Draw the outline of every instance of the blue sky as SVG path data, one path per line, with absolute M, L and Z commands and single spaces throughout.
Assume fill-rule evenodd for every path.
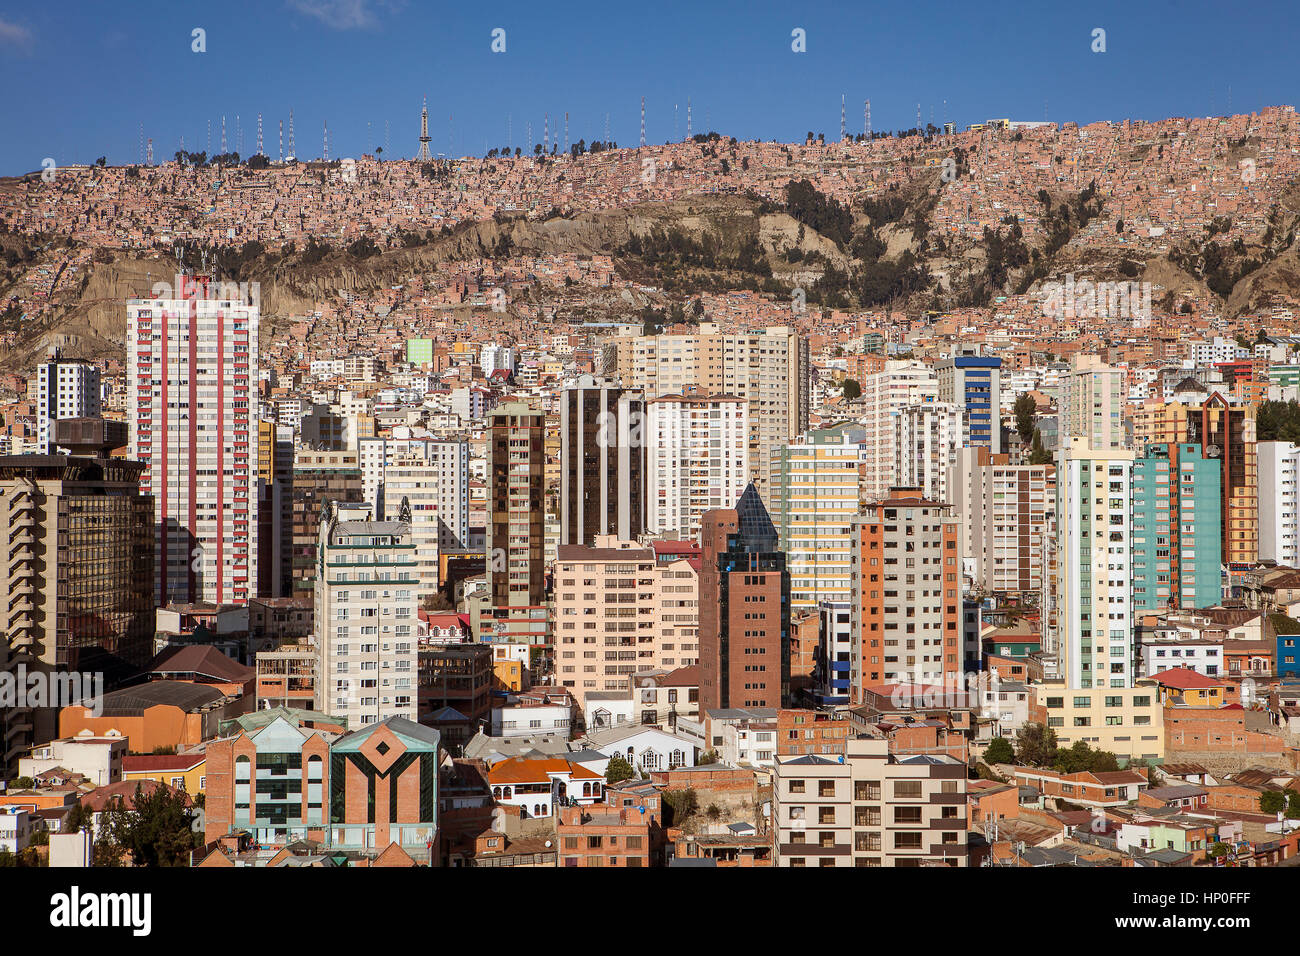
M 527 148 L 527 123 L 540 143 L 544 114 L 550 112 L 553 141 L 570 111 L 570 141 L 604 139 L 607 112 L 612 138 L 625 147 L 638 142 L 640 96 L 646 96 L 648 141 L 659 142 L 685 134 L 687 97 L 693 102 L 693 132 L 713 130 L 743 138 L 799 140 L 807 130 L 837 136 L 841 93 L 846 94 L 849 132 L 861 131 L 863 99 L 870 97 L 875 130 L 911 127 L 921 102 L 923 122 L 968 124 L 997 116 L 1081 122 L 1249 111 L 1300 100 L 1294 57 L 1300 7 L 1292 2 L 1212 3 L 1199 0 L 1130 0 L 1124 3 L 912 2 L 636 2 L 461 4 L 415 0 L 236 0 L 202 5 L 191 0 L 70 0 L 57 4 L 0 2 L 0 175 L 38 170 L 47 155 L 61 164 L 107 156 L 112 164 L 138 161 L 140 124 L 154 140 L 156 159 L 172 156 L 184 135 L 187 150 L 206 150 L 208 121 L 212 121 L 211 153 L 219 150 L 220 116 L 226 116 L 228 149 L 236 149 L 236 114 L 243 127 L 244 155 L 254 153 L 257 113 L 262 112 L 266 154 L 276 157 L 277 124 L 293 107 L 299 158 L 320 156 L 324 121 L 330 126 L 330 157 L 357 156 L 382 144 L 388 121 L 391 157 L 414 155 L 422 96 L 428 94 L 433 152 L 477 155 L 508 142 Z M 192 53 L 193 29 L 206 30 L 206 53 Z M 806 31 L 806 53 L 790 50 L 795 27 Z M 1092 53 L 1093 29 L 1105 29 L 1106 53 Z M 506 53 L 492 53 L 492 32 L 506 30 Z

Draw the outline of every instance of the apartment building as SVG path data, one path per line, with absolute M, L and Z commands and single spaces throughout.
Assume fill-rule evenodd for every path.
M 1193 609 L 1215 605 L 1222 599 L 1221 574 L 1221 470 L 1218 462 L 1202 456 L 1200 446 L 1193 444 L 1164 445 L 1152 444 L 1132 464 L 1132 542 L 1133 608 L 1136 613 L 1171 608 Z
M 320 656 L 316 709 L 345 718 L 349 727 L 363 727 L 396 716 L 415 722 L 417 715 L 417 650 L 418 568 L 409 520 L 403 515 L 392 521 L 374 521 L 371 505 L 328 501 L 322 515 L 318 544 L 314 618 L 315 640 Z
M 853 523 L 853 557 L 851 611 L 852 652 L 850 660 L 850 689 L 853 702 L 861 702 L 863 687 L 886 682 L 947 683 L 959 680 L 964 662 L 958 523 L 950 506 L 924 498 L 916 488 L 892 488 L 882 500 L 869 506 Z
M 1073 439 L 1060 451 L 1057 490 L 1059 640 L 1060 672 L 1072 689 L 1132 687 L 1135 653 L 1134 642 L 1132 506 L 1133 453 L 1122 449 L 1090 447 L 1086 439 Z
M 939 402 L 957 404 L 961 409 L 966 423 L 964 444 L 988 448 L 993 455 L 1001 453 L 1001 432 L 1000 413 L 1001 397 L 1000 378 L 1002 361 L 1000 357 L 979 355 L 977 349 L 960 349 L 956 354 L 935 364 Z M 900 477 L 900 483 L 917 484 L 915 480 L 905 480 Z
M 816 610 L 822 602 L 847 603 L 850 593 L 850 523 L 858 511 L 861 449 L 844 429 L 813 430 L 795 442 L 773 447 L 767 502 L 791 576 L 791 607 L 793 615 Z
M 294 458 L 293 428 L 266 420 L 258 420 L 258 521 L 257 525 L 258 573 L 257 595 L 264 597 L 289 597 L 292 591 L 293 551 L 291 544 L 293 469 Z
M 356 451 L 319 451 L 302 446 L 294 455 L 291 498 L 292 581 L 291 597 L 311 598 L 316 572 L 315 554 L 319 533 L 321 511 L 325 500 L 356 502 L 362 501 L 361 472 Z
M 640 393 L 624 389 L 590 375 L 583 375 L 559 394 L 561 457 L 560 486 L 560 545 L 589 545 L 597 535 L 613 534 L 624 540 L 636 539 L 644 529 L 646 506 L 646 467 L 645 403 Z
M 489 417 L 488 452 L 488 580 L 492 607 L 501 610 L 540 607 L 544 600 L 544 523 L 545 415 L 521 402 L 512 402 L 498 406 Z
M 940 401 L 901 408 L 894 418 L 895 485 L 919 488 L 924 496 L 938 502 L 952 503 L 961 490 L 949 484 L 959 451 L 967 444 L 965 411 L 956 404 Z
M 885 495 L 891 486 L 898 484 L 895 468 L 897 460 L 895 418 L 904 408 L 938 401 L 938 385 L 934 370 L 930 365 L 916 361 L 889 360 L 883 371 L 866 376 L 861 383 L 863 413 L 860 419 L 864 427 L 864 448 L 863 491 L 868 500 L 875 500 Z
M 786 867 L 873 867 L 968 866 L 966 763 L 948 755 L 894 755 L 885 739 L 857 736 L 846 738 L 843 758 L 813 754 L 777 757 L 774 767 L 773 794 L 775 865 Z
M 1197 406 L 1175 401 L 1162 404 L 1149 403 L 1133 413 L 1134 440 L 1140 444 L 1200 445 L 1204 457 L 1219 460 L 1221 472 L 1222 555 L 1226 564 L 1238 566 L 1251 565 L 1257 561 L 1259 548 L 1259 481 L 1256 440 L 1256 406 L 1233 403 L 1216 391 Z
M 1300 445 L 1289 442 L 1258 442 L 1259 490 L 1259 561 L 1272 561 L 1282 566 L 1295 567 L 1300 566 L 1300 486 L 1296 483 L 1300 477 Z
M 584 706 L 588 693 L 633 690 L 632 676 L 642 671 L 660 671 L 694 664 L 698 657 L 698 572 L 689 559 L 659 564 L 653 550 L 611 535 L 597 535 L 592 546 L 560 545 L 556 569 L 555 606 L 555 647 L 557 680 Z
M 1085 439 L 1098 449 L 1118 449 L 1126 446 L 1123 419 L 1124 400 L 1127 390 L 1124 369 L 1108 366 L 1097 355 L 1077 355 L 1069 372 L 1061 383 L 1059 405 L 1059 431 L 1062 445 L 1072 438 Z
M 54 440 L 54 422 L 62 419 L 99 417 L 102 411 L 100 373 L 98 368 L 89 362 L 63 359 L 59 350 L 55 349 L 47 361 L 40 364 L 36 369 L 37 389 L 36 405 L 37 423 L 37 453 L 44 454 L 66 453 L 59 450 Z
M 257 413 L 259 305 L 240 299 L 237 290 L 205 276 L 179 276 L 174 298 L 135 298 L 127 300 L 127 356 L 129 391 L 130 457 L 146 466 L 140 484 L 153 498 L 158 539 L 155 562 L 155 600 L 158 605 L 174 602 L 244 603 L 255 594 L 258 578 L 254 537 L 258 524 L 259 443 L 254 428 Z
M 953 503 L 960 518 L 961 554 L 969 563 L 971 578 L 984 591 L 1017 594 L 1037 593 L 1042 589 L 1045 571 L 1044 542 L 1055 507 L 1055 465 L 1012 465 L 1007 455 L 992 455 L 987 448 L 971 447 L 961 449 L 951 483 L 956 492 Z
M 750 479 L 750 457 L 747 444 L 750 404 L 743 399 L 726 395 L 676 394 L 650 400 L 646 404 L 647 492 L 646 532 L 691 540 L 699 535 L 702 517 L 708 510 L 728 507 L 739 499 Z
M 619 337 L 616 341 L 618 377 L 624 387 L 642 390 L 648 399 L 694 391 L 704 394 L 735 396 L 746 403 L 748 414 L 745 420 L 748 474 L 765 489 L 769 464 L 768 448 L 791 441 L 808 429 L 812 379 L 808 339 L 790 328 L 776 327 L 759 332 L 720 332 L 715 324 L 702 323 L 697 334 L 664 333 L 660 335 Z
M 467 547 L 469 534 L 469 444 L 462 441 L 431 441 L 424 443 L 422 456 L 390 458 L 384 468 L 381 490 L 382 512 L 385 517 L 399 513 L 404 503 L 409 510 L 420 580 L 420 594 L 422 602 L 436 594 L 440 586 L 440 554 L 445 551 L 458 551 Z
M 734 509 L 716 509 L 704 514 L 699 592 L 700 710 L 740 707 L 767 708 L 784 706 L 790 695 L 790 576 L 776 530 L 754 484 L 748 485 Z

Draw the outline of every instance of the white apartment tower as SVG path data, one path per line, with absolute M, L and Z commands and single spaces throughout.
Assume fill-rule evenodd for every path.
M 1300 566 L 1300 493 L 1297 488 L 1300 477 L 1300 446 L 1290 442 L 1271 441 L 1258 443 L 1259 557 L 1261 561 L 1271 560 L 1280 565 L 1291 567 Z
M 1095 449 L 1122 448 L 1126 446 L 1123 419 L 1123 409 L 1127 388 L 1125 370 L 1105 364 L 1097 355 L 1077 355 L 1070 372 L 1061 384 L 1060 443 L 1063 448 L 1071 437 L 1086 439 Z
M 1076 438 L 1064 447 L 1058 457 L 1057 500 L 1059 670 L 1070 689 L 1131 688 L 1135 673 L 1134 623 L 1132 602 L 1132 523 L 1131 518 L 1133 453 L 1122 449 L 1090 448 L 1085 440 Z
M 319 660 L 316 709 L 345 718 L 352 730 L 395 716 L 417 720 L 418 676 L 417 616 L 419 579 L 410 524 L 404 512 L 395 520 L 375 521 L 370 504 L 327 501 L 322 512 L 317 552 L 317 574 L 314 592 L 314 631 Z
M 936 375 L 932 367 L 920 362 L 891 360 L 886 362 L 884 371 L 863 376 L 862 393 L 865 459 L 864 464 L 864 493 L 869 500 L 884 497 L 890 488 L 900 483 L 896 480 L 895 420 L 904 408 L 937 401 L 938 387 Z
M 54 439 L 53 422 L 61 419 L 85 417 L 98 417 L 101 413 L 100 373 L 98 368 L 88 362 L 62 359 L 56 349 L 49 360 L 38 367 L 37 410 L 38 445 L 35 451 L 40 454 L 57 454 Z
M 426 443 L 426 457 L 399 458 L 389 461 L 384 471 L 383 490 L 383 514 L 388 521 L 400 513 L 404 501 L 409 504 L 411 533 L 416 549 L 421 597 L 434 594 L 440 586 L 439 558 L 440 552 L 459 550 L 466 546 L 468 535 L 468 482 L 469 466 L 468 443 L 456 441 L 431 441 Z
M 964 427 L 965 417 L 961 405 L 945 402 L 934 402 L 902 408 L 894 419 L 895 436 L 894 440 L 896 485 L 920 488 L 924 496 L 935 501 L 952 504 L 957 490 L 950 488 L 949 481 L 958 453 L 965 443 Z
M 146 464 L 140 487 L 154 497 L 158 542 L 156 552 L 156 594 L 159 604 L 174 602 L 246 603 L 256 590 L 257 485 L 259 450 L 257 426 L 259 306 L 231 284 L 216 283 L 204 276 L 178 276 L 173 298 L 128 299 L 127 350 L 131 457 Z
M 697 539 L 703 514 L 708 510 L 734 507 L 750 480 L 747 438 L 749 430 L 749 405 L 744 399 L 728 396 L 676 395 L 654 399 L 646 403 L 647 531 L 652 534 L 667 534 L 683 539 Z

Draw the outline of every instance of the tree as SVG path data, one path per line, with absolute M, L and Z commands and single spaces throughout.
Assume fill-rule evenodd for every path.
M 697 766 L 714 764 L 720 762 L 720 756 L 717 751 L 712 749 L 703 753 L 696 762 Z
M 109 840 L 130 854 L 133 865 L 155 867 L 188 866 L 190 851 L 195 847 L 196 837 L 192 827 L 191 813 L 184 793 L 164 785 L 157 785 L 147 794 L 142 786 L 137 786 L 133 800 L 133 808 L 128 810 L 120 799 L 106 812 L 102 828 Z
M 1029 460 L 1030 465 L 1036 465 L 1051 464 L 1053 460 L 1052 454 L 1045 449 L 1043 445 L 1041 433 L 1039 429 L 1035 429 Z
M 1023 443 L 1029 443 L 1035 434 L 1035 417 L 1037 409 L 1036 402 L 1032 395 L 1028 393 L 1024 393 L 1016 398 L 1014 405 L 1014 412 L 1017 430 Z
M 1288 794 L 1285 812 L 1285 817 L 1289 819 L 1300 819 L 1300 792 L 1292 791 Z
M 1000 736 L 993 739 L 986 750 L 984 757 L 985 762 L 992 764 L 1008 764 L 1014 761 L 1014 753 L 1011 742 Z
M 1273 815 L 1277 813 L 1285 810 L 1288 801 L 1285 795 L 1281 791 L 1269 790 L 1261 794 L 1259 800 L 1259 806 L 1261 813 Z
M 1030 766 L 1043 767 L 1049 766 L 1055 758 L 1057 747 L 1057 742 L 1054 730 L 1039 723 L 1026 723 L 1018 732 L 1016 742 L 1016 758 L 1022 763 Z
M 74 804 L 64 820 L 62 833 L 75 833 L 90 827 L 93 821 L 93 812 L 86 807 L 80 802 Z
M 610 786 L 625 780 L 632 779 L 635 775 L 633 767 L 623 756 L 616 754 L 609 761 L 606 771 L 606 781 Z
M 846 400 L 851 401 L 858 399 L 861 395 L 861 386 L 855 379 L 846 379 L 843 384 L 843 395 Z

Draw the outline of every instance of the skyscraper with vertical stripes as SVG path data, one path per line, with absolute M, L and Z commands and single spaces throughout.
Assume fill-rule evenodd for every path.
M 207 276 L 181 275 L 166 296 L 128 299 L 127 355 L 131 457 L 145 464 L 140 486 L 155 502 L 155 593 L 158 604 L 199 601 L 242 604 L 256 593 L 257 573 L 256 537 L 258 456 L 257 411 L 259 305 L 244 286 L 213 282 Z

